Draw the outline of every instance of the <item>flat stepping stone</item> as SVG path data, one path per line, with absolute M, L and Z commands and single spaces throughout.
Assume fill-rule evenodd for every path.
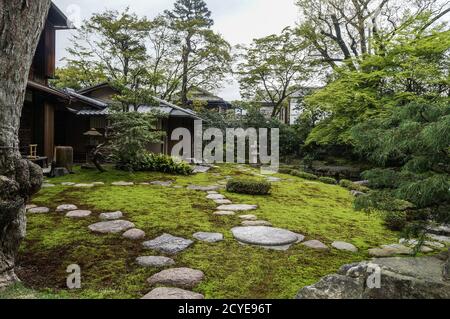
M 175 261 L 172 259 L 167 257 L 161 256 L 142 256 L 144 257 L 140 257 L 136 258 L 136 261 L 140 266 L 145 267 L 153 267 L 160 268 L 174 265 Z
M 106 184 L 103 182 L 93 182 L 95 183 L 91 183 L 95 186 L 102 186 Z
M 195 174 L 200 173 L 204 173 L 208 172 L 211 168 L 212 167 L 206 166 L 197 166 L 193 169 L 193 173 Z
M 49 213 L 50 209 L 46 207 L 34 207 L 36 208 L 32 208 L 27 211 L 27 213 L 32 214 L 44 214 Z
M 189 190 L 202 191 L 206 191 L 204 192 L 211 191 L 216 191 L 221 187 L 216 185 L 208 186 L 202 186 L 194 185 L 190 185 L 187 187 Z
M 152 185 L 165 187 L 169 187 L 174 183 L 170 181 L 154 181 L 150 183 Z
M 189 268 L 175 268 L 171 269 L 164 270 L 148 278 L 147 282 L 151 285 L 164 285 L 188 289 L 193 288 L 199 284 L 205 277 L 202 271 Z
M 358 252 L 358 248 L 356 247 L 352 244 L 340 241 L 336 241 L 332 243 L 332 247 L 337 248 L 335 249 L 341 250 L 353 252 L 355 253 Z
M 134 229 L 127 230 L 122 236 L 127 239 L 132 240 L 139 240 L 144 239 L 146 235 L 144 231 L 139 229 L 133 228 Z
M 76 185 L 76 183 L 70 182 L 64 182 L 60 184 L 63 186 L 72 186 Z
M 266 179 L 270 182 L 280 182 L 281 180 L 281 178 L 273 177 L 269 177 Z
M 56 186 L 56 185 L 48 183 L 43 183 L 45 184 L 42 184 L 41 188 L 51 188 Z
M 450 243 L 450 237 L 446 236 L 431 234 L 427 234 L 427 238 L 428 236 L 429 238 L 442 243 L 446 243 L 446 244 Z
M 251 221 L 255 221 L 257 220 L 257 216 L 253 215 L 242 215 L 238 217 L 241 218 L 243 220 Z
M 148 249 L 152 249 L 163 252 L 169 254 L 176 254 L 186 249 L 193 244 L 193 241 L 179 237 L 176 237 L 169 234 L 163 234 L 163 235 L 153 240 L 144 242 L 143 246 Z
M 391 245 L 384 245 L 379 248 L 369 249 L 369 255 L 373 257 L 389 257 L 397 255 L 412 255 L 413 253 L 413 249 L 409 247 L 399 244 L 393 244 Z
M 450 225 L 440 225 L 436 226 L 432 226 L 427 229 L 429 233 L 436 234 L 434 235 L 450 236 Z
M 252 227 L 259 226 L 266 226 L 270 227 L 273 226 L 270 222 L 261 220 L 246 220 L 241 223 L 242 226 L 248 226 Z
M 75 211 L 71 211 L 66 214 L 66 217 L 73 218 L 84 218 L 89 217 L 92 213 L 91 211 L 87 210 L 73 210 Z
M 216 191 L 209 191 L 206 193 L 210 195 L 213 194 L 218 194 L 218 192 Z
M 175 189 L 183 189 L 184 187 L 180 185 L 177 185 L 172 187 Z
M 177 288 L 171 288 L 161 287 L 153 290 L 140 299 L 155 300 L 199 300 L 204 299 L 204 296 L 201 294 L 181 289 Z
M 215 203 L 219 205 L 232 204 L 232 201 L 227 199 L 220 199 L 218 200 L 214 200 Z
M 232 233 L 236 240 L 245 244 L 261 246 L 285 246 L 290 245 L 295 243 L 299 240 L 298 235 L 294 233 L 285 229 L 275 228 L 264 226 L 252 226 L 248 227 L 238 227 L 231 229 Z
M 214 211 L 214 215 L 221 216 L 234 216 L 236 213 L 232 211 L 216 211 L 215 213 Z
M 31 209 L 36 208 L 39 206 L 32 204 L 29 204 L 28 206 L 27 204 L 25 208 L 26 210 L 27 211 Z
M 135 184 L 132 182 L 128 182 L 121 181 L 117 182 L 114 182 L 110 185 L 115 186 L 132 186 Z
M 399 240 L 399 243 L 403 245 L 411 247 L 412 246 L 417 246 L 419 243 L 419 241 L 415 239 L 406 239 L 404 238 Z M 429 241 L 424 241 L 424 245 L 428 246 L 426 247 L 431 247 L 436 249 L 440 249 L 445 248 L 445 245 L 441 243 L 437 242 Z
M 117 211 L 115 212 L 103 213 L 99 216 L 101 220 L 106 220 L 104 221 L 113 220 L 121 219 L 123 217 L 123 213 L 121 211 Z
M 63 204 L 65 205 L 61 205 L 56 208 L 56 212 L 60 212 L 73 211 L 78 209 L 79 208 L 75 205 L 69 204 Z
M 223 234 L 219 233 L 197 232 L 192 236 L 198 240 L 210 243 L 214 243 L 219 242 L 224 240 L 224 238 Z
M 80 183 L 81 184 L 77 184 L 73 185 L 73 187 L 80 188 L 93 188 L 94 186 L 94 184 L 90 184 Z
M 115 220 L 113 221 L 109 221 L 101 222 L 88 226 L 89 229 L 93 232 L 105 234 L 110 233 L 114 234 L 117 233 L 123 232 L 129 229 L 134 228 L 135 228 L 135 225 L 131 222 L 123 220 Z
M 217 208 L 217 210 L 222 211 L 248 211 L 255 210 L 259 207 L 256 205 L 238 204 L 233 204 L 229 205 L 222 205 Z
M 326 245 L 321 242 L 317 240 L 312 240 L 308 241 L 301 244 L 309 248 L 319 250 L 327 250 L 329 249 Z
M 206 195 L 208 196 L 205 198 L 209 199 L 214 200 L 220 200 L 225 199 L 227 198 L 223 195 L 219 194 L 215 193 L 217 194 L 212 194 Z

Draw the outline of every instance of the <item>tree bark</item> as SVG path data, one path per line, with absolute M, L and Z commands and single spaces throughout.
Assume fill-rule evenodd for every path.
M 14 272 L 15 260 L 21 241 L 25 235 L 26 226 L 25 205 L 29 197 L 40 189 L 42 182 L 42 170 L 37 166 L 26 160 L 22 159 L 19 150 L 18 132 L 20 125 L 20 120 L 29 72 L 40 36 L 44 27 L 51 1 L 47 0 L 32 1 L 28 0 L 0 0 L 0 141 L 0 289 L 17 281 L 18 279 Z

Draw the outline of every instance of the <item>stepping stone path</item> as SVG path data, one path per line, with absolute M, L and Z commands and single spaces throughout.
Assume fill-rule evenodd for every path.
M 144 239 L 146 234 L 145 233 L 144 231 L 139 229 L 134 228 L 125 232 L 122 236 L 127 239 L 132 240 L 139 240 Z
M 253 215 L 242 215 L 238 217 L 241 218 L 243 220 L 251 221 L 255 221 L 257 220 L 257 216 Z
M 281 249 L 287 249 L 293 244 L 297 243 L 300 239 L 298 235 L 290 231 L 284 229 L 268 227 L 264 226 L 253 226 L 251 227 L 234 227 L 231 231 L 236 240 L 244 244 L 254 245 L 258 246 L 262 246 L 268 248 L 274 248 L 278 247 Z
M 391 245 L 384 245 L 379 248 L 369 249 L 369 255 L 373 257 L 390 257 L 396 255 L 412 255 L 413 253 L 413 249 L 403 245 L 399 244 L 393 244 Z
M 216 191 L 221 187 L 217 185 L 208 186 L 204 186 L 190 185 L 187 187 L 189 190 L 202 191 Z
M 91 183 L 95 186 L 102 186 L 106 184 L 103 182 L 93 182 L 95 183 Z
M 163 234 L 163 235 L 153 240 L 144 242 L 143 246 L 148 249 L 153 249 L 164 253 L 171 254 L 176 254 L 186 249 L 193 244 L 193 241 L 186 239 L 178 237 L 173 236 L 169 234 Z
M 336 241 L 332 243 L 332 247 L 337 248 L 335 249 L 341 250 L 353 252 L 358 252 L 358 248 L 356 247 L 352 244 L 340 241 Z
M 199 300 L 204 299 L 203 295 L 189 291 L 177 288 L 172 288 L 160 287 L 162 288 L 157 288 L 153 290 L 143 297 L 142 299 L 153 300 Z
M 234 216 L 235 214 L 235 212 L 231 211 L 217 211 L 213 214 L 219 216 Z
M 73 218 L 84 218 L 89 217 L 92 213 L 91 211 L 85 210 L 73 210 L 75 211 L 71 211 L 66 214 L 66 217 Z
M 174 268 L 170 269 L 164 270 L 148 278 L 147 282 L 151 285 L 164 285 L 182 288 L 193 288 L 199 284 L 205 277 L 202 271 L 189 268 Z
M 45 188 L 51 188 L 56 186 L 57 185 L 46 183 L 45 183 L 40 187 Z
M 63 186 L 72 186 L 76 185 L 76 183 L 70 182 L 64 182 L 60 184 Z
M 39 206 L 32 204 L 29 204 L 28 206 L 27 204 L 25 208 L 26 210 L 27 211 L 31 209 L 36 208 Z
M 215 203 L 219 205 L 230 204 L 232 204 L 232 201 L 227 199 L 221 199 L 217 200 L 214 200 Z
M 329 249 L 326 245 L 321 242 L 317 240 L 312 240 L 308 241 L 301 244 L 312 249 L 321 250 L 327 250 Z
M 168 181 L 155 181 L 150 183 L 152 185 L 166 187 L 170 187 L 173 183 L 174 182 Z
M 415 239 L 404 239 L 404 238 L 399 240 L 399 243 L 406 246 L 417 246 L 419 243 L 419 241 Z M 437 249 L 441 249 L 445 248 L 445 245 L 441 243 L 438 242 L 426 241 L 424 243 L 427 247 L 431 247 Z
M 139 257 L 135 260 L 140 266 L 145 267 L 152 267 L 161 268 L 174 265 L 175 261 L 172 259 L 167 257 L 161 256 L 142 256 L 144 257 Z
M 112 221 L 102 222 L 91 225 L 87 227 L 93 232 L 104 234 L 111 233 L 113 234 L 118 233 L 134 228 L 135 226 L 134 224 L 128 221 L 122 220 L 114 220 L 116 221 Z
M 218 192 L 216 191 L 207 191 L 207 194 L 211 195 L 212 194 L 218 194 Z
M 122 181 L 118 182 L 114 182 L 110 185 L 115 186 L 132 186 L 135 184 L 132 182 L 127 182 Z
M 32 214 L 44 214 L 49 213 L 50 209 L 46 207 L 34 207 L 36 208 L 32 208 L 27 211 L 27 213 Z
M 106 220 L 104 221 L 113 220 L 121 219 L 123 217 L 123 213 L 120 211 L 116 211 L 118 212 L 112 212 L 99 214 L 101 215 L 99 216 L 101 220 Z
M 450 237 L 446 236 L 431 234 L 427 234 L 427 238 L 428 237 L 433 240 L 443 243 L 449 244 L 450 242 Z
M 210 243 L 214 243 L 219 242 L 224 240 L 224 238 L 223 234 L 219 233 L 197 232 L 192 236 L 198 240 Z
M 248 211 L 255 210 L 259 207 L 256 205 L 238 204 L 233 204 L 229 205 L 222 205 L 217 208 L 217 210 L 224 211 Z
M 245 221 L 244 221 L 240 224 L 243 226 L 254 226 L 252 227 L 259 226 L 266 226 L 270 227 L 273 226 L 270 222 L 266 221 L 258 220 L 255 221 L 249 220 Z
M 73 185 L 73 187 L 78 188 L 93 188 L 94 186 L 93 184 L 89 184 L 79 183 L 81 184 L 77 184 Z
M 73 211 L 78 209 L 79 208 L 75 205 L 69 204 L 63 204 L 65 205 L 61 205 L 56 208 L 56 212 L 60 212 Z
M 212 200 L 221 200 L 227 198 L 223 195 L 219 194 L 215 193 L 217 194 L 211 194 L 207 195 L 207 197 L 205 198 Z

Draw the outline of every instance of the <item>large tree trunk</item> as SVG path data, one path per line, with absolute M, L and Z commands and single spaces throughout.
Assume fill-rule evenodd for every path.
M 25 235 L 26 226 L 25 211 L 25 204 L 28 198 L 40 189 L 42 182 L 42 170 L 31 162 L 21 159 L 19 148 L 18 134 L 28 75 L 40 35 L 43 29 L 50 5 L 51 0 L 0 0 L 0 141 L 0 289 L 18 280 L 14 272 L 15 260 L 21 240 Z

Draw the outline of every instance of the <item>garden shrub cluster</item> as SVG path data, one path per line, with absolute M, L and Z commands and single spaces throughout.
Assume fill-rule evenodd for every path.
M 292 170 L 290 173 L 291 175 L 308 180 L 316 180 L 319 178 L 316 175 L 312 174 L 297 170 Z
M 344 179 L 339 182 L 339 184 L 340 186 L 349 190 L 352 191 L 368 192 L 370 190 L 368 187 L 361 185 L 355 183 L 349 180 L 345 179 Z
M 271 185 L 268 181 L 248 180 L 230 180 L 227 184 L 227 191 L 229 192 L 242 194 L 255 195 L 268 195 L 271 189 Z
M 146 153 L 140 157 L 135 159 L 129 164 L 129 168 L 134 171 L 152 171 L 172 174 L 185 175 L 189 175 L 193 173 L 193 169 L 188 163 L 180 161 L 181 162 L 176 161 L 171 157 L 166 155 L 160 154 Z
M 337 184 L 337 180 L 333 178 L 329 177 L 321 177 L 320 176 L 319 181 L 326 184 L 336 185 Z

